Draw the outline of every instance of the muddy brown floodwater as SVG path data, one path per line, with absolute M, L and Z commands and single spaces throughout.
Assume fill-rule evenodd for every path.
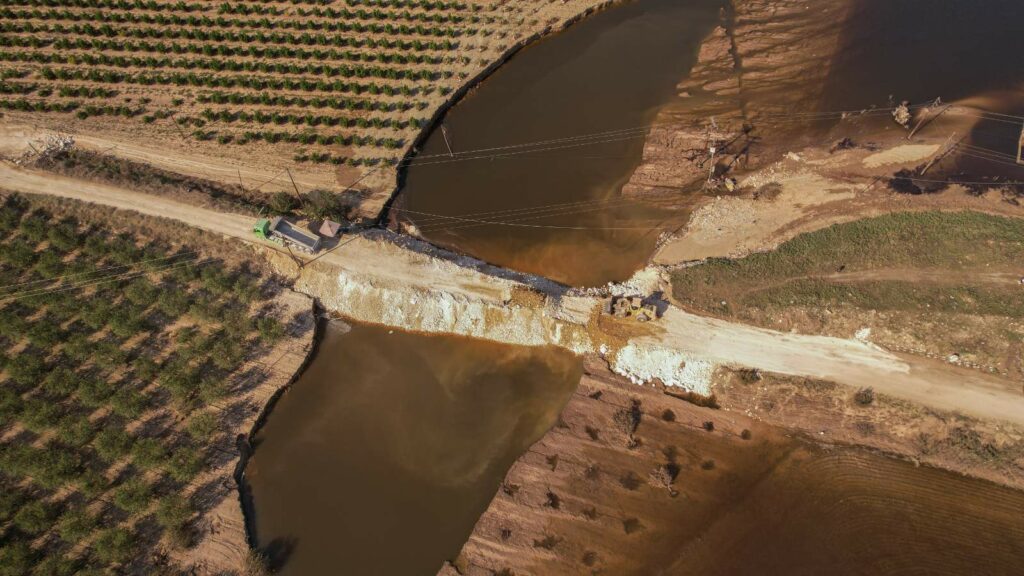
M 687 213 L 623 199 L 620 190 L 640 161 L 644 143 L 643 132 L 627 131 L 598 138 L 578 139 L 582 136 L 650 124 L 660 107 L 676 97 L 676 87 L 693 66 L 701 41 L 712 30 L 721 1 L 715 0 L 639 0 L 598 13 L 571 28 L 524 49 L 449 111 L 443 122 L 456 157 L 450 159 L 442 130 L 435 130 L 405 173 L 404 186 L 391 213 L 402 221 L 412 222 L 429 241 L 463 251 L 495 264 L 543 275 L 568 284 L 593 286 L 627 278 L 650 256 L 660 230 L 683 223 Z M 472 153 L 466 152 L 534 142 L 547 142 L 533 146 Z
M 999 575 L 1021 574 L 1024 548 L 1024 493 L 976 479 L 853 450 L 829 453 L 806 444 L 791 453 L 738 498 L 723 508 L 687 546 L 678 549 L 678 559 L 667 573 L 678 575 L 814 575 L 903 574 L 958 575 L 976 574 Z
M 493 496 L 512 461 L 551 427 L 580 379 L 581 362 L 567 352 L 552 348 L 521 348 L 453 337 L 416 335 L 356 324 L 347 333 L 335 323 L 327 330 L 316 357 L 302 377 L 280 399 L 257 436 L 255 451 L 245 473 L 255 508 L 249 519 L 259 547 L 266 550 L 283 575 L 381 574 L 411 576 L 436 573 L 445 559 L 454 557 Z

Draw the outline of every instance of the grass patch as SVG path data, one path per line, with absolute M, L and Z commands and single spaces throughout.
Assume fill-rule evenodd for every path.
M 675 298 L 694 307 L 729 315 L 744 307 L 770 308 L 792 306 L 816 306 L 846 304 L 860 308 L 882 310 L 925 310 L 1024 317 L 1024 294 L 1014 288 L 947 285 L 897 281 L 834 282 L 820 277 L 842 271 L 846 273 L 891 268 L 942 270 L 956 271 L 1019 266 L 1024 259 L 1024 220 L 967 212 L 919 212 L 891 214 L 833 226 L 796 237 L 770 252 L 755 254 L 739 259 L 713 259 L 701 265 L 676 271 L 671 276 Z

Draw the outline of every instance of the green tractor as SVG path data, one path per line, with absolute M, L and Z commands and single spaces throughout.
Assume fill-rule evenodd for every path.
M 258 219 L 253 228 L 253 232 L 256 237 L 283 245 L 291 247 L 310 254 L 314 254 L 321 248 L 321 239 L 317 236 L 304 231 L 279 216 L 271 219 L 265 218 Z

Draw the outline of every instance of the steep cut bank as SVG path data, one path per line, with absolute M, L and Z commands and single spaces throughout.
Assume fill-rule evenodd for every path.
M 823 0 L 812 5 L 799 1 L 732 0 L 720 11 L 717 25 L 701 47 L 698 60 L 690 76 L 676 87 L 682 97 L 660 111 L 644 146 L 643 160 L 623 190 L 630 196 L 675 195 L 698 188 L 707 179 L 733 169 L 753 167 L 778 155 L 781 146 L 792 147 L 808 136 L 805 118 L 813 119 L 823 100 L 832 59 L 840 49 L 842 32 L 856 0 Z
M 899 574 L 911 569 L 940 574 L 1014 574 L 1022 552 L 1024 493 L 984 482 L 858 450 L 814 445 L 738 413 L 699 408 L 649 387 L 637 387 L 608 373 L 600 363 L 590 362 L 578 390 L 553 429 L 516 462 L 461 553 L 438 573 L 444 576 L 506 574 L 750 574 Z
M 676 215 L 655 205 L 621 197 L 620 188 L 640 160 L 645 126 L 653 120 L 658 108 L 675 97 L 675 85 L 693 65 L 699 44 L 713 24 L 720 1 L 637 0 L 594 15 L 564 31 L 524 48 L 445 114 L 441 128 L 434 131 L 407 167 L 404 185 L 391 212 L 404 228 L 435 243 L 499 265 L 548 277 L 570 285 L 595 286 L 628 278 L 650 255 L 660 229 L 669 228 Z

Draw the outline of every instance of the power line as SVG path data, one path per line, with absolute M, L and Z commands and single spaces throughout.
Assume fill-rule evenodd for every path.
M 501 146 L 466 150 L 454 152 L 454 156 L 509 150 L 569 142 L 590 141 L 578 145 L 598 144 L 606 142 L 606 138 L 622 137 L 627 140 L 636 137 L 631 135 L 643 132 L 658 126 L 679 126 L 677 121 L 662 121 L 631 127 L 545 140 L 541 140 Z M 852 115 L 884 114 L 890 112 L 896 108 L 872 108 L 868 109 L 826 111 L 815 112 L 766 113 L 758 117 L 765 118 L 795 118 L 794 123 L 804 122 L 810 117 L 840 117 L 845 114 Z M 417 155 L 398 162 L 393 165 L 414 164 L 418 166 L 475 159 L 487 159 L 499 157 L 503 155 L 484 155 L 473 158 L 451 158 L 448 153 L 425 155 Z M 930 106 L 932 101 L 909 106 L 910 110 Z M 420 159 L 445 158 L 444 162 L 419 162 Z M 530 151 L 544 151 L 561 148 L 557 147 Z M 695 126 L 703 125 L 701 121 L 694 121 Z
M 650 230 L 650 227 L 588 227 L 566 226 L 539 225 L 475 219 L 471 218 L 465 218 L 454 216 L 448 216 L 437 214 L 404 209 L 393 208 L 393 210 L 401 212 L 444 218 L 450 220 L 462 222 L 470 222 L 482 224 L 529 228 L 572 230 L 584 231 L 585 230 Z
M 503 224 L 539 219 L 574 215 L 593 212 L 602 211 L 628 204 L 630 199 L 623 198 L 621 202 L 619 202 L 614 205 L 602 205 L 588 208 L 564 209 L 557 211 L 549 211 L 510 219 L 498 220 L 492 220 Z M 436 225 L 429 225 L 420 231 L 444 231 L 448 232 L 465 228 L 478 227 L 484 225 L 483 223 L 469 223 L 455 226 Z
M 186 255 L 199 253 L 197 251 L 191 251 L 167 256 L 143 260 L 128 264 L 112 266 L 71 274 L 50 278 L 14 283 L 0 286 L 0 291 L 5 290 L 9 288 L 49 282 L 55 282 L 66 279 L 81 276 L 122 268 L 133 267 L 142 264 L 175 258 Z
M 112 274 L 64 286 L 59 286 L 9 293 L 0 298 L 0 302 L 4 303 L 29 297 L 67 291 L 115 281 L 128 280 L 153 272 L 159 272 L 177 268 L 183 265 L 189 265 L 198 258 L 193 257 L 181 262 L 168 264 L 149 270 L 135 271 Z

